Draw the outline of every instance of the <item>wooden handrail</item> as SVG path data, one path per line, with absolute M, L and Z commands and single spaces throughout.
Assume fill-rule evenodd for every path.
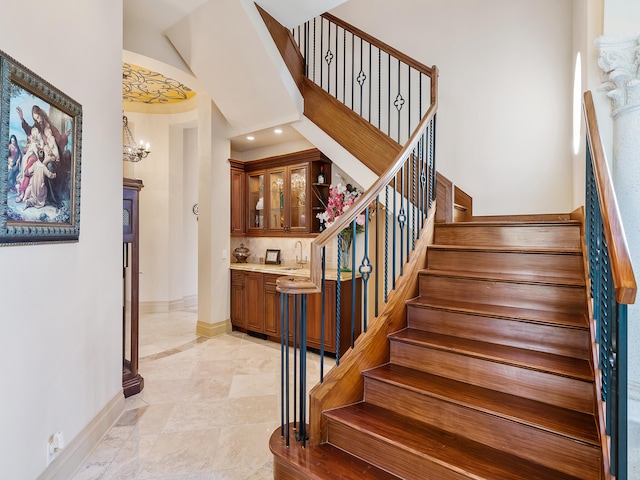
M 369 189 L 360 196 L 347 212 L 341 215 L 324 231 L 313 240 L 310 247 L 310 281 L 320 290 L 322 283 L 322 249 L 330 243 L 343 229 L 347 228 L 366 207 L 374 202 L 376 198 L 391 181 L 402 167 L 404 161 L 411 153 L 416 146 L 422 135 L 429 125 L 437 111 L 437 94 L 430 107 L 408 141 L 387 170 L 378 179 Z M 437 69 L 434 65 L 433 69 L 436 73 L 432 79 L 432 92 L 437 90 Z
M 590 149 L 598 195 L 600 203 L 605 236 L 611 258 L 612 275 L 615 289 L 617 302 L 621 304 L 634 304 L 636 296 L 637 287 L 619 209 L 608 168 L 607 158 L 603 148 L 598 126 L 592 95 L 589 90 L 584 93 L 583 103 Z
M 429 67 L 421 63 L 401 52 L 372 36 L 352 25 L 329 13 L 323 13 L 322 17 L 339 26 L 345 30 L 361 38 L 370 44 L 398 59 L 402 62 L 422 73 L 433 78 L 437 76 L 437 72 L 436 67 Z

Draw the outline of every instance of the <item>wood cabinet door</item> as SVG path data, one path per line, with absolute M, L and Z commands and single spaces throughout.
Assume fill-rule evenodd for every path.
M 231 270 L 231 290 L 230 307 L 231 321 L 233 326 L 241 328 L 245 328 L 245 272 Z
M 246 232 L 245 221 L 245 176 L 243 170 L 235 168 L 231 168 L 230 172 L 231 178 L 231 189 L 230 196 L 231 206 L 230 231 L 232 235 L 241 235 Z
M 312 294 L 307 296 L 307 342 L 309 347 L 320 349 L 322 337 L 322 293 Z M 324 331 L 324 348 L 326 352 L 335 353 L 336 337 L 335 320 L 336 316 L 335 307 L 335 281 L 325 281 L 324 308 L 325 322 Z
M 245 303 L 245 319 L 246 329 L 259 333 L 264 333 L 264 297 L 263 274 L 255 272 L 247 272 L 245 279 L 245 290 L 246 294 Z
M 310 213 L 311 198 L 310 200 L 309 163 L 305 163 L 288 167 L 287 183 L 288 189 L 287 195 L 286 226 L 285 231 L 292 233 L 305 233 L 310 232 L 310 226 L 311 222 Z
M 266 184 L 267 210 L 265 210 L 265 224 L 268 232 L 285 232 L 286 220 L 285 216 L 286 212 L 285 206 L 287 191 L 285 179 L 286 175 L 286 169 L 276 169 L 268 170 L 265 176 Z
M 246 231 L 250 234 L 260 234 L 264 232 L 266 228 L 265 219 L 265 212 L 268 207 L 267 203 L 268 199 L 265 195 L 264 187 L 265 175 L 264 171 L 259 171 L 246 174 L 246 199 L 243 199 L 243 210 L 246 206 L 247 215 L 246 220 Z
M 281 314 L 280 293 L 276 291 L 276 281 L 279 275 L 265 275 L 264 280 L 264 332 L 268 335 L 274 337 L 279 337 L 280 333 Z

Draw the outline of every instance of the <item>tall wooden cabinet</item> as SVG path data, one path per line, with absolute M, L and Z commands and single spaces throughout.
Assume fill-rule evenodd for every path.
M 328 197 L 328 185 L 331 174 L 331 161 L 317 149 L 310 150 L 245 162 L 230 159 L 231 169 L 231 233 L 234 237 L 238 235 L 263 236 L 303 236 L 318 233 L 320 229 L 319 220 L 314 216 L 325 208 Z M 318 176 L 321 170 L 326 178 L 325 183 L 318 183 Z M 239 181 L 240 175 L 244 175 L 245 182 Z
M 125 398 L 138 393 L 144 388 L 144 379 L 138 372 L 139 318 L 139 193 L 143 186 L 142 180 L 124 178 L 123 183 L 123 311 L 122 317 L 123 327 L 122 357 L 123 363 L 122 385 Z

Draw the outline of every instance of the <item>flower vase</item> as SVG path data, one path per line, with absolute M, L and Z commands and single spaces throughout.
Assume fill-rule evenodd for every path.
M 350 253 L 352 240 L 352 231 L 348 229 L 343 230 L 338 238 L 338 247 L 340 251 L 340 271 L 347 272 L 351 272 L 351 257 Z

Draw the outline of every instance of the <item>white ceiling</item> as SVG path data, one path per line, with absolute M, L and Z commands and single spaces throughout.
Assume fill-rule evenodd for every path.
M 161 62 L 192 75 L 216 104 L 229 123 L 233 150 L 244 151 L 303 138 L 289 124 L 298 120 L 302 110 L 302 100 L 251 0 L 123 0 L 123 48 Z M 346 0 L 259 0 L 260 5 L 285 26 L 294 27 Z M 281 135 L 272 134 L 275 127 L 284 129 Z M 245 139 L 249 133 L 256 139 L 251 143 Z

